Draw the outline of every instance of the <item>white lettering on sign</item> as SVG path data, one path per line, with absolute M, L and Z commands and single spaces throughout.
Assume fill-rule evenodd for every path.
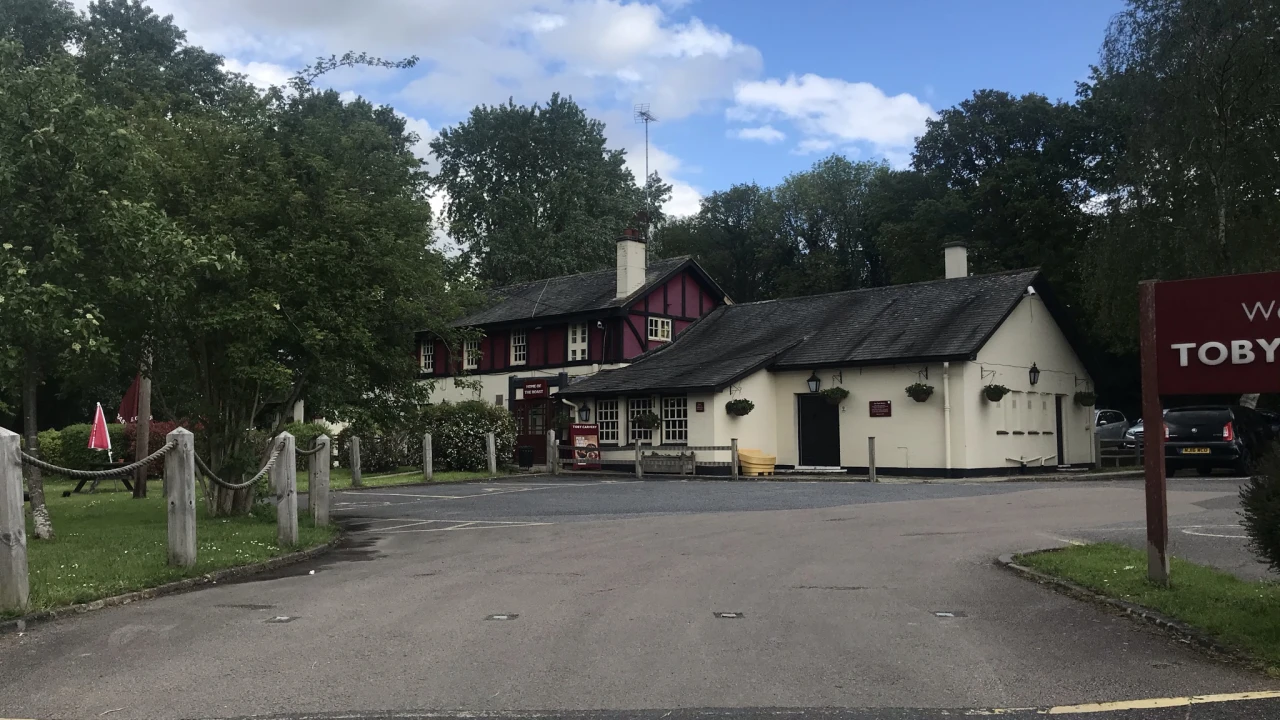
M 1264 307 L 1261 301 L 1255 302 L 1254 306 L 1252 309 L 1245 303 L 1241 303 L 1245 313 L 1249 320 L 1252 322 L 1257 314 L 1261 314 L 1264 320 L 1269 320 L 1276 304 L 1276 300 L 1272 300 L 1268 305 Z
M 1228 351 L 1225 345 L 1215 341 L 1206 343 L 1200 346 L 1197 355 L 1201 362 L 1207 365 L 1215 366 L 1224 362 L 1228 355 Z M 1210 360 L 1209 353 L 1210 349 L 1216 353 L 1216 357 Z
M 1269 340 L 1264 339 L 1250 340 L 1229 340 L 1230 350 L 1225 343 L 1213 341 L 1198 346 L 1194 343 L 1175 343 L 1170 345 L 1171 350 L 1178 351 L 1179 367 L 1188 367 L 1192 350 L 1196 350 L 1196 356 L 1202 364 L 1213 366 L 1222 365 L 1229 357 L 1232 365 L 1247 365 L 1256 361 L 1258 356 L 1254 348 L 1254 342 L 1262 352 L 1265 363 L 1272 364 L 1276 362 L 1277 351 L 1280 347 L 1280 337 Z

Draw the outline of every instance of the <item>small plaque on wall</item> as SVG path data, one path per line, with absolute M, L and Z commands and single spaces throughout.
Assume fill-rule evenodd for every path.
M 695 411 L 700 413 L 705 411 L 705 403 L 701 401 L 695 402 Z
M 870 417 L 892 417 L 892 401 L 885 400 L 881 401 L 869 401 L 869 411 Z

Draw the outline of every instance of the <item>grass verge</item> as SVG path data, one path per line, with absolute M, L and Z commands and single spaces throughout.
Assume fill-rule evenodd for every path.
M 1116 544 L 1100 543 L 1018 556 L 1017 562 L 1047 574 L 1068 580 L 1104 595 L 1146 607 L 1207 633 L 1222 643 L 1250 652 L 1272 668 L 1280 667 L 1280 584 L 1273 582 L 1247 582 L 1215 569 L 1172 558 L 1169 588 L 1160 588 L 1146 579 L 1146 556 L 1144 552 Z
M 325 543 L 337 533 L 336 527 L 316 528 L 308 518 L 300 517 L 299 545 L 288 548 L 277 547 L 274 512 L 235 518 L 209 518 L 202 503 L 197 505 L 197 565 L 191 569 L 167 566 L 167 517 L 158 482 L 151 488 L 147 499 L 134 500 L 129 493 L 100 489 L 98 493 L 61 497 L 61 491 L 75 486 L 52 481 L 47 488 L 47 500 L 56 535 L 52 541 L 29 539 L 28 548 L 31 611 L 41 611 L 144 589 L 226 568 L 250 564 Z M 27 522 L 28 532 L 33 526 L 29 512 Z

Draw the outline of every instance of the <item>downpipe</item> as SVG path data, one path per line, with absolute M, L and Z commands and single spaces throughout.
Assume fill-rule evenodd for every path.
M 944 448 L 946 476 L 951 477 L 952 463 L 951 406 L 951 397 L 949 383 L 950 362 L 943 362 L 942 392 L 943 396 L 944 426 Z

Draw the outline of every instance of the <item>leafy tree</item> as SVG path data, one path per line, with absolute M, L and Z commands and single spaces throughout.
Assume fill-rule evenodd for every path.
M 773 193 L 779 212 L 779 232 L 795 262 L 784 270 L 779 290 L 784 295 L 803 295 L 869 287 L 887 284 L 887 274 L 876 239 L 867 201 L 876 176 L 888 171 L 886 165 L 870 162 L 853 162 L 840 155 L 832 155 L 815 164 L 809 171 L 790 175 Z
M 1280 223 L 1280 198 L 1275 189 L 1280 173 L 1280 6 L 1267 0 L 1131 0 L 1108 28 L 1100 64 L 1080 90 L 1079 104 L 1088 122 L 1081 149 L 1090 182 L 1102 195 L 1098 231 L 1086 254 L 1091 281 L 1090 302 L 1100 330 L 1119 348 L 1133 348 L 1137 334 L 1136 285 L 1137 281 L 1280 269 L 1280 240 L 1274 230 Z
M 573 100 L 554 93 L 546 105 L 521 106 L 511 101 L 504 105 L 475 107 L 466 121 L 442 131 L 429 145 L 441 164 L 433 186 L 446 197 L 445 217 L 449 235 L 464 246 L 464 255 L 480 281 L 499 285 L 609 267 L 614 263 L 615 239 L 647 205 L 645 194 L 625 165 L 625 151 L 606 148 L 603 122 L 589 118 Z M 652 177 L 648 182 L 651 195 L 669 192 L 654 189 Z
M 700 210 L 696 215 L 674 221 L 659 230 L 656 243 L 663 256 L 692 255 L 736 302 L 746 302 L 776 297 L 779 268 L 789 265 L 788 248 L 782 243 L 778 229 L 779 209 L 769 190 L 754 184 L 735 185 L 728 190 L 713 193 L 702 199 Z
M 65 44 L 77 41 L 82 29 L 81 18 L 68 0 L 0 0 L 0 40 L 9 40 L 17 43 L 21 48 L 21 54 L 27 62 L 38 62 L 52 55 L 61 55 Z
M 36 391 L 46 369 L 55 363 L 64 373 L 112 358 L 111 338 L 103 332 L 104 308 L 136 306 L 180 291 L 182 273 L 200 257 L 197 251 L 151 202 L 147 183 L 155 154 L 127 118 L 95 102 L 78 76 L 71 54 L 51 51 L 39 64 L 26 64 L 22 47 L 11 41 L 0 41 L 0 128 L 0 218 L 4 218 L 4 235 L 0 239 L 0 335 L 0 376 L 21 378 L 27 451 L 38 454 Z M 37 538 L 53 536 L 39 471 L 30 467 L 28 478 Z M 151 258 L 144 265 L 132 262 L 143 247 Z

